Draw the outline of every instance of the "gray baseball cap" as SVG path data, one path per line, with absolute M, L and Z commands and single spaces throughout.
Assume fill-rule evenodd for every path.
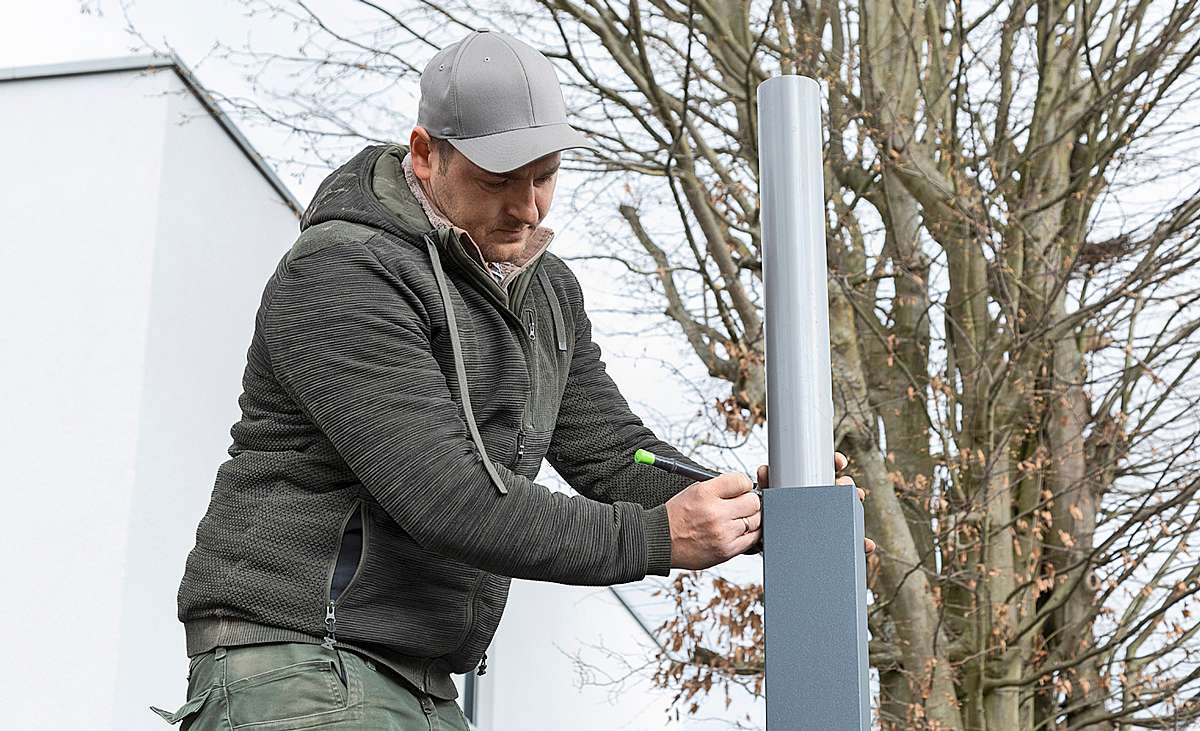
M 417 123 L 434 137 L 446 139 L 470 161 L 489 172 L 508 172 L 546 155 L 571 148 L 593 148 L 587 139 L 567 122 L 565 104 L 555 70 L 547 58 L 531 47 L 504 33 L 489 31 L 478 31 L 438 52 L 423 70 Z

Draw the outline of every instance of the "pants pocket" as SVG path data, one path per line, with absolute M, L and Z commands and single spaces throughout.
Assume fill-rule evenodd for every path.
M 226 691 L 230 724 L 238 731 L 291 731 L 316 727 L 351 719 L 359 706 L 352 699 L 351 687 L 359 681 L 349 675 L 349 668 L 344 666 L 334 650 L 327 650 L 318 645 L 285 644 L 238 648 L 230 651 Z
M 174 712 L 169 712 L 159 708 L 151 706 L 150 709 L 169 723 L 173 725 L 185 720 L 190 717 L 199 712 L 207 699 L 212 689 L 211 688 L 204 691 L 199 695 L 190 699 L 182 706 Z

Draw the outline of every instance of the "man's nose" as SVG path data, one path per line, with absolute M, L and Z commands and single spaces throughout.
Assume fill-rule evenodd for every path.
M 539 221 L 539 216 L 536 201 L 534 185 L 529 184 L 522 186 L 517 186 L 508 200 L 508 212 L 512 217 L 529 226 L 536 226 Z

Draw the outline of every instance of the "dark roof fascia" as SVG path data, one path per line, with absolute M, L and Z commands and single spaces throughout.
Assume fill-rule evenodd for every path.
M 52 78 L 127 71 L 144 70 L 174 66 L 177 60 L 172 57 L 161 55 L 139 55 L 116 58 L 88 60 L 52 64 L 16 67 L 0 69 L 0 82 Z
M 634 608 L 615 586 L 611 586 L 607 589 L 613 597 L 615 597 L 619 604 L 626 613 L 628 613 L 642 631 L 647 637 L 661 652 L 665 653 L 668 651 L 658 636 L 646 622 L 639 612 Z
M 101 59 L 54 64 L 0 69 L 0 83 L 90 75 L 106 73 L 171 69 L 238 147 L 246 158 L 254 165 L 285 203 L 298 217 L 303 214 L 304 208 L 261 155 L 256 150 L 182 61 L 174 55 L 143 55 L 118 58 Z

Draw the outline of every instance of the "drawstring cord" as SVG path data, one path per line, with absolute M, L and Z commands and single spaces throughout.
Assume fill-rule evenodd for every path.
M 482 438 L 476 424 L 471 404 L 466 369 L 452 300 L 436 243 L 427 234 L 426 238 L 434 275 L 443 304 L 451 343 L 460 400 L 469 432 L 481 458 L 485 469 L 499 493 L 503 495 L 508 493 L 506 485 L 500 477 L 488 455 Z

